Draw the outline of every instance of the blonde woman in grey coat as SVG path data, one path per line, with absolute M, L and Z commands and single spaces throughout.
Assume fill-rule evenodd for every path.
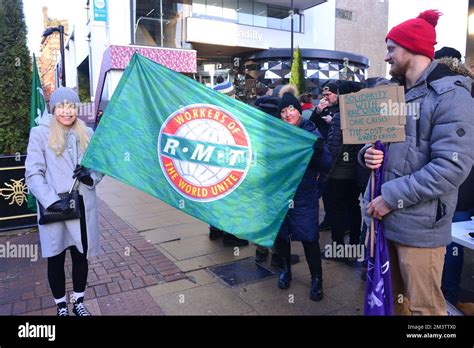
M 73 314 L 80 316 L 87 316 L 91 314 L 83 305 L 88 269 L 88 258 L 97 255 L 99 250 L 99 234 L 95 187 L 103 176 L 79 165 L 93 132 L 83 121 L 77 118 L 77 107 L 80 99 L 71 88 L 60 87 L 52 94 L 50 100 L 50 110 L 52 114 L 41 120 L 39 125 L 31 130 L 26 159 L 26 181 L 29 188 L 39 203 L 49 211 L 66 212 L 69 208 L 68 201 L 59 199 L 58 193 L 68 192 L 75 178 L 78 178 L 76 187 L 80 194 L 80 202 L 83 218 L 40 225 L 39 229 L 42 257 L 48 258 L 48 279 L 57 308 L 58 316 L 69 316 L 66 297 L 64 264 L 67 249 L 70 250 L 72 261 L 73 295 Z

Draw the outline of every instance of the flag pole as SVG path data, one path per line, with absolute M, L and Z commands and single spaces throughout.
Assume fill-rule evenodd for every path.
M 375 233 L 375 225 L 374 218 L 375 217 L 371 216 L 370 229 L 370 257 L 373 258 L 374 256 Z M 374 198 L 375 180 L 375 170 L 371 170 L 371 200 L 372 202 Z

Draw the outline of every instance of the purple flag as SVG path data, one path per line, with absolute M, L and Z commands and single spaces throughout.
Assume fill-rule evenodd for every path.
M 364 315 L 393 315 L 392 291 L 390 265 L 389 255 L 386 241 L 384 237 L 383 221 L 375 219 L 375 233 L 374 256 L 370 258 L 371 252 L 370 237 L 367 247 L 367 260 L 368 264 L 365 294 Z M 375 144 L 375 149 L 380 150 L 384 152 L 384 159 L 383 164 L 375 173 L 374 198 L 381 195 L 381 188 L 384 176 L 386 159 L 387 154 L 384 146 L 379 140 Z

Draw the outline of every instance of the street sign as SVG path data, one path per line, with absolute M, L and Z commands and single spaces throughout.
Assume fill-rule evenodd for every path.
M 94 21 L 101 21 L 106 22 L 107 20 L 107 0 L 94 0 Z

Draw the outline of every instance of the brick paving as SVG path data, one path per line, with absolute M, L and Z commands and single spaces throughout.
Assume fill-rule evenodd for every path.
M 162 314 L 161 309 L 147 293 L 145 287 L 178 280 L 186 278 L 185 274 L 171 261 L 111 210 L 106 203 L 98 199 L 101 255 L 89 259 L 89 266 L 88 285 L 86 291 L 86 301 L 97 303 L 100 314 L 113 315 L 139 315 Z M 17 315 L 21 314 L 42 315 L 55 315 L 55 307 L 47 280 L 47 261 L 38 255 L 38 260 L 34 262 L 27 258 L 5 258 L 0 261 L 0 315 Z M 40 255 L 39 237 L 38 233 L 28 233 L 23 235 L 4 236 L 0 235 L 0 244 L 6 245 L 37 245 Z M 72 292 L 71 263 L 69 255 L 66 259 L 66 293 Z

